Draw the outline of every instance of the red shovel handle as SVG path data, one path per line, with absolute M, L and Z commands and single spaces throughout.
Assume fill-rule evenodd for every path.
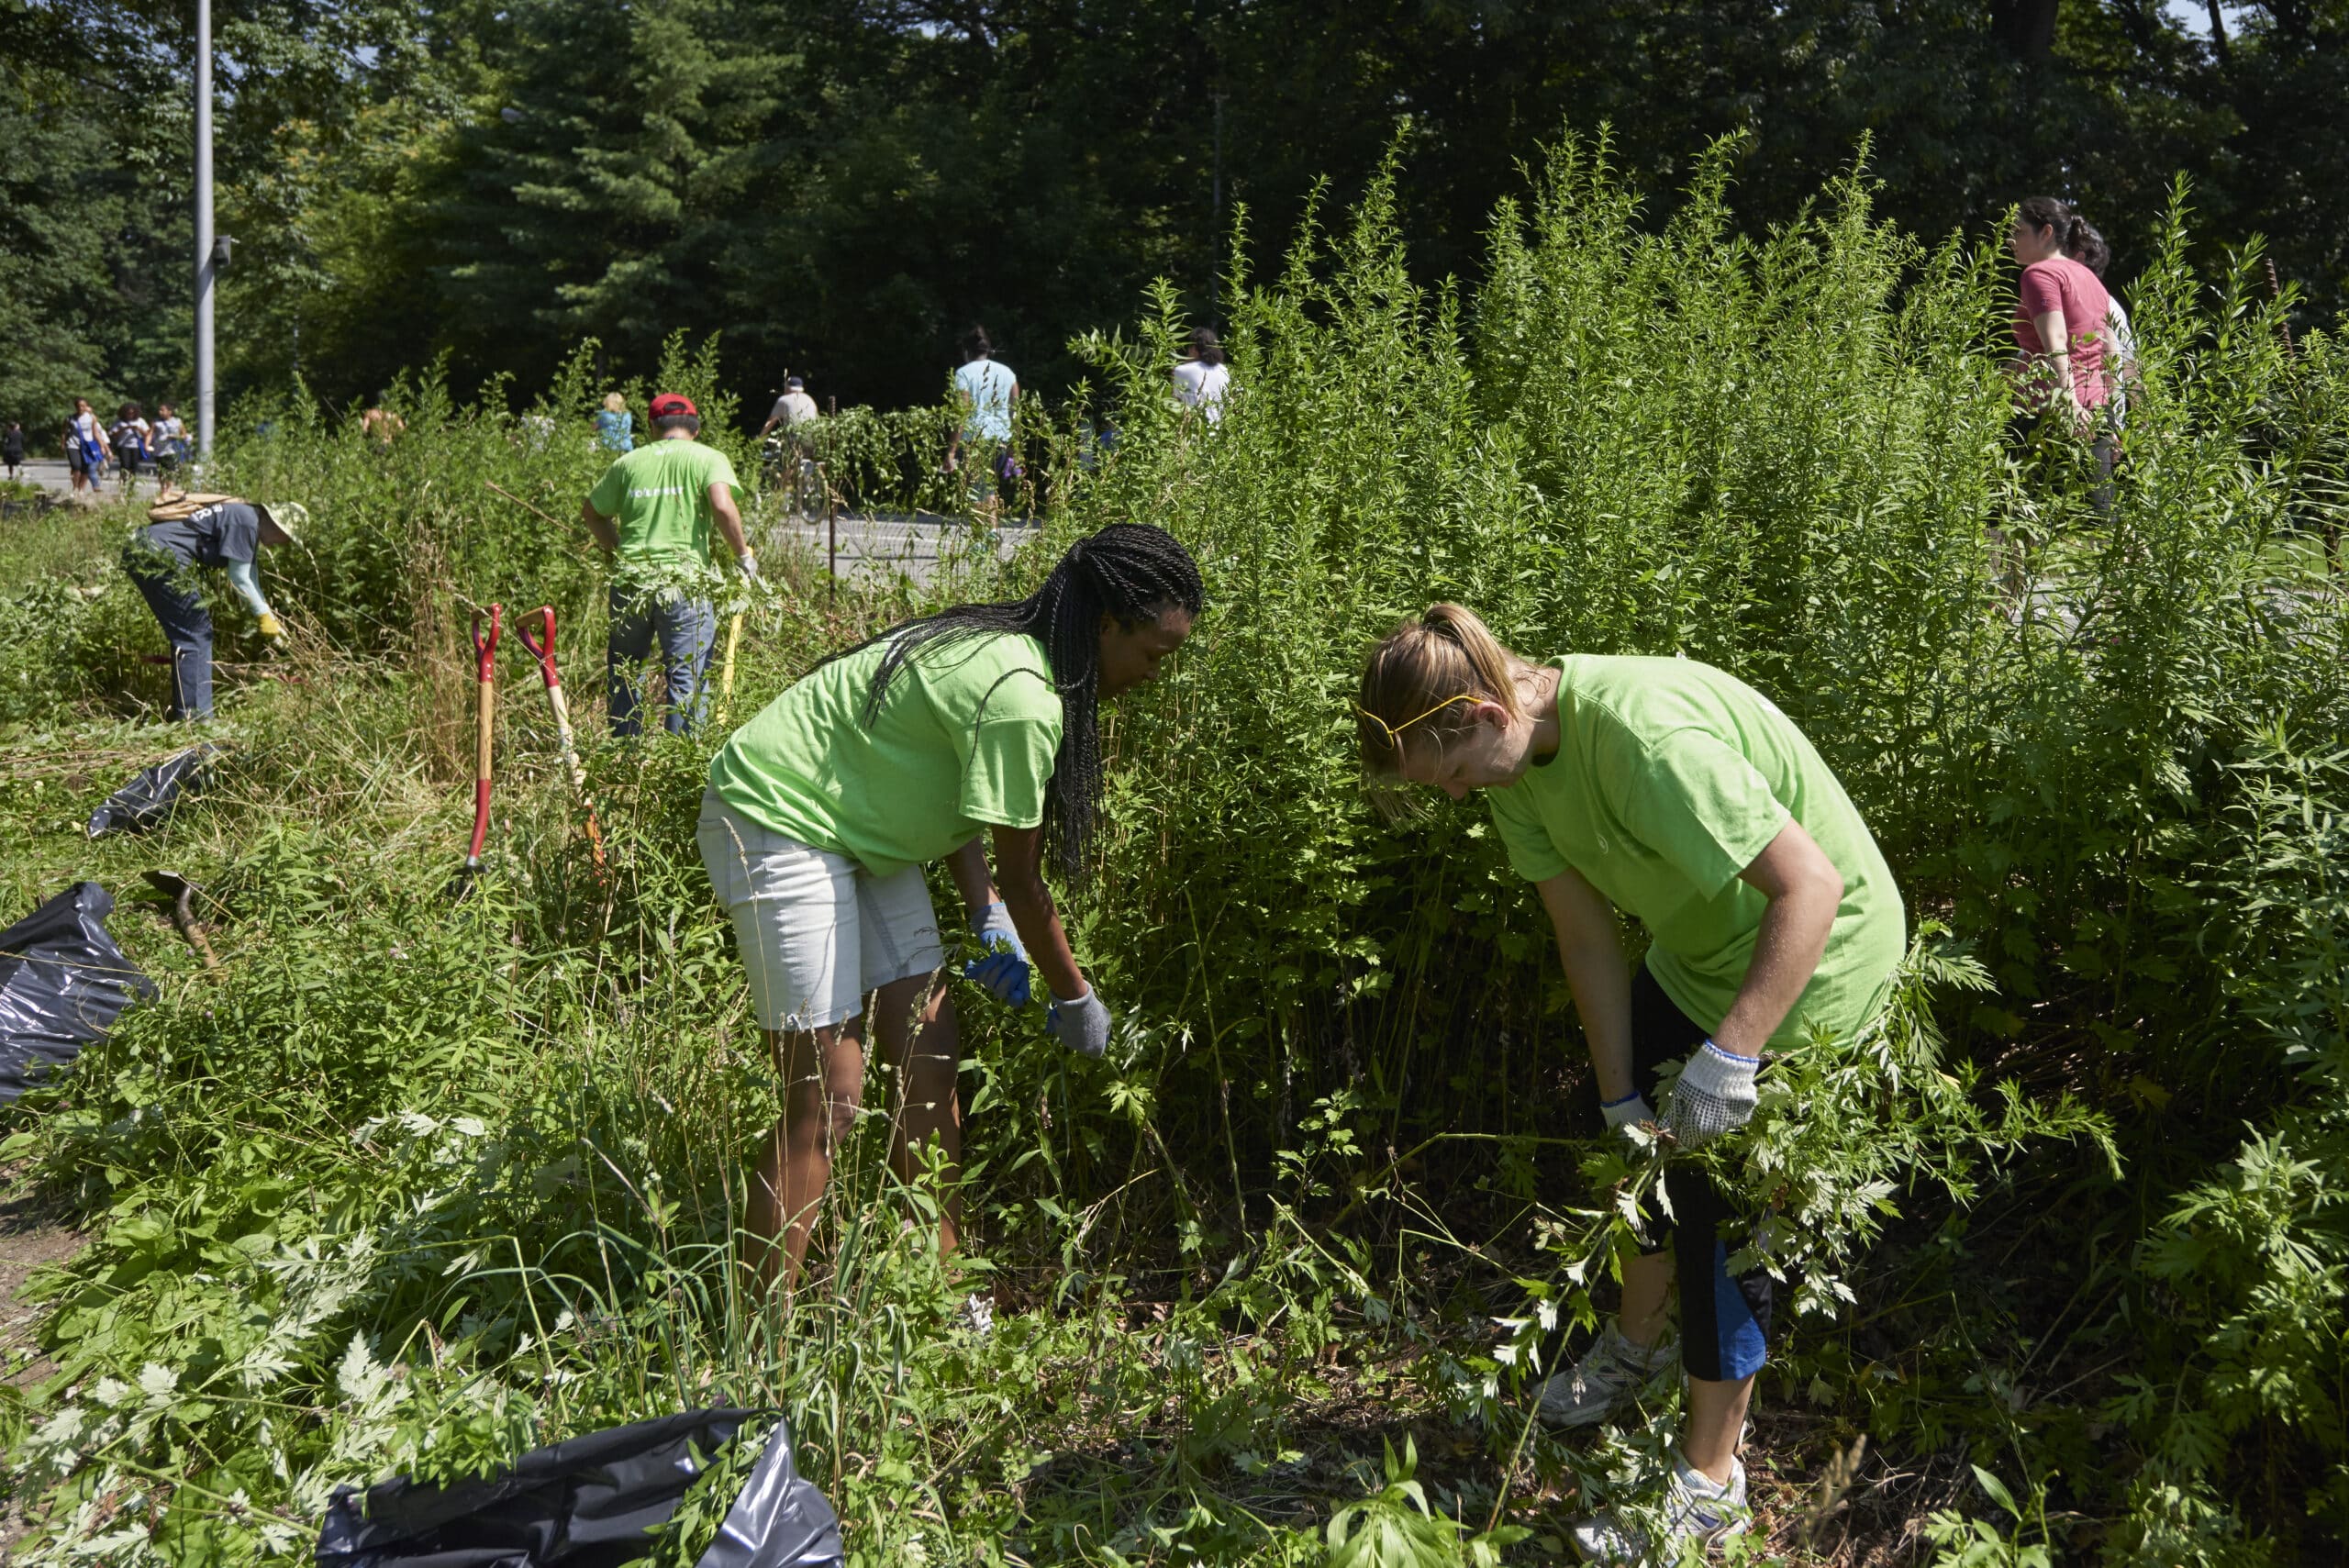
M 489 627 L 486 639 L 483 638 L 481 612 L 476 608 L 473 615 L 472 641 L 476 653 L 476 673 L 479 683 L 487 684 L 494 680 L 494 656 L 499 640 L 502 604 L 493 604 L 489 609 Z
M 562 684 L 554 656 L 556 646 L 556 612 L 551 605 L 541 606 L 518 620 L 517 634 L 527 650 L 538 660 L 544 684 L 551 690 Z M 540 619 L 543 641 L 533 639 L 529 629 L 529 619 L 533 617 Z

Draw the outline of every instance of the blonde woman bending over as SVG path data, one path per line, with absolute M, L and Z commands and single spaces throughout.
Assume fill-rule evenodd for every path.
M 1484 790 L 1514 871 L 1535 884 L 1554 927 L 1559 956 L 1586 1033 L 1608 1126 L 1660 1121 L 1687 1149 L 1741 1127 L 1752 1116 L 1763 1051 L 1798 1050 L 1813 1023 L 1848 1035 L 1880 1008 L 1905 944 L 1901 897 L 1865 823 L 1809 741 L 1769 699 L 1717 668 L 1684 659 L 1571 655 L 1533 662 L 1503 647 L 1471 610 L 1439 603 L 1371 651 L 1358 692 L 1360 743 L 1367 769 L 1462 798 Z M 1599 1563 L 1678 1560 L 1684 1541 L 1711 1544 L 1749 1528 L 1745 1476 L 1737 1451 L 1753 1378 L 1764 1363 L 1772 1284 L 1765 1272 L 1731 1275 L 1727 1260 L 1742 1245 L 1750 1210 L 1698 1169 L 1676 1162 L 1664 1176 L 1674 1223 L 1653 1253 L 1626 1262 L 1621 1309 L 1578 1363 L 1541 1386 L 1539 1413 L 1554 1426 L 1600 1424 L 1680 1359 L 1688 1379 L 1683 1431 L 1664 1504 L 1669 1534 L 1660 1542 L 1610 1514 L 1575 1526 L 1576 1550 Z M 1641 920 L 1652 940 L 1644 964 L 1631 973 L 1618 936 L 1618 909 Z M 1664 1069 L 1682 1069 L 1660 1117 L 1653 1106 Z M 1677 1275 L 1681 1337 L 1670 1335 L 1670 1293 Z

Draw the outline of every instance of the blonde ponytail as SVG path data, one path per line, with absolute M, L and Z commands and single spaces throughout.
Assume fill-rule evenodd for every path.
M 1433 605 L 1418 619 L 1405 621 L 1372 650 L 1364 664 L 1357 699 L 1358 729 L 1364 769 L 1374 773 L 1394 773 L 1399 766 L 1402 733 L 1416 729 L 1440 738 L 1465 728 L 1469 705 L 1461 698 L 1498 703 L 1516 717 L 1523 713 L 1514 673 L 1523 662 L 1497 640 L 1478 616 L 1463 606 L 1447 602 Z

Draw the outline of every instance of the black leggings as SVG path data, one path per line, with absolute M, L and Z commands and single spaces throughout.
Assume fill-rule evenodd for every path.
M 1680 1297 L 1685 1368 L 1690 1376 L 1708 1381 L 1731 1381 L 1753 1375 L 1763 1364 L 1773 1300 L 1771 1278 L 1762 1269 L 1733 1277 L 1726 1267 L 1729 1256 L 1745 1243 L 1751 1221 L 1701 1169 L 1674 1164 L 1664 1178 L 1674 1217 L 1669 1241 L 1675 1253 Z M 1643 963 L 1633 979 L 1631 1001 L 1634 1087 L 1661 1113 L 1657 1077 L 1664 1067 L 1687 1061 L 1708 1040 L 1710 1031 L 1685 1017 Z M 1665 1242 L 1659 1240 L 1651 1251 L 1661 1251 Z

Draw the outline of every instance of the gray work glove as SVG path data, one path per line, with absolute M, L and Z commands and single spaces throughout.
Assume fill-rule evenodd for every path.
M 1111 1026 L 1110 1014 L 1089 985 L 1084 996 L 1070 1001 L 1053 997 L 1047 1015 L 1047 1029 L 1066 1047 L 1091 1059 L 1100 1059 L 1107 1046 Z
M 757 581 L 761 575 L 756 555 L 747 550 L 738 557 L 738 565 L 741 574 L 747 580 Z
M 1754 1080 L 1761 1061 L 1727 1051 L 1709 1040 L 1684 1068 L 1668 1103 L 1664 1124 L 1682 1147 L 1692 1149 L 1745 1125 L 1759 1103 Z

